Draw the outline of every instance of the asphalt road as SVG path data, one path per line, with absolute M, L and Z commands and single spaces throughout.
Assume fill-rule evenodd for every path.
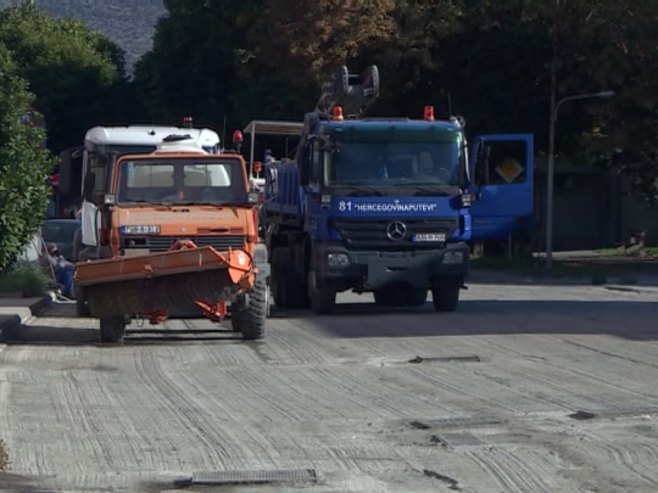
M 98 346 L 94 321 L 72 318 L 72 306 L 54 306 L 23 328 L 23 342 L 0 347 L 0 433 L 13 465 L 11 474 L 0 475 L 0 491 L 175 491 L 175 480 L 188 479 L 196 472 L 276 471 L 304 476 L 294 485 L 178 487 L 180 491 L 435 492 L 657 492 L 658 486 L 658 290 L 611 290 L 603 287 L 479 286 L 469 288 L 456 314 L 435 314 L 429 305 L 421 310 L 378 310 L 367 296 L 343 295 L 341 313 L 319 318 L 303 312 L 284 314 L 270 320 L 266 341 L 246 344 L 227 331 L 204 332 L 217 327 L 203 320 L 169 321 L 162 332 L 134 325 L 124 346 Z

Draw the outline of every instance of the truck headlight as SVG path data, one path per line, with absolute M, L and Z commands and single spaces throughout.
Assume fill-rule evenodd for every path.
M 327 253 L 327 262 L 329 267 L 344 267 L 350 265 L 350 260 L 347 254 L 343 253 Z
M 159 234 L 160 232 L 160 226 L 156 225 L 125 225 L 120 227 L 120 233 L 127 235 L 136 235 Z
M 450 265 L 459 264 L 463 262 L 464 258 L 463 252 L 446 252 L 443 257 L 442 263 Z

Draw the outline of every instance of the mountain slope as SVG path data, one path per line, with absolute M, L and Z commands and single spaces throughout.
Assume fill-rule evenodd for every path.
M 140 57 L 151 48 L 153 35 L 158 18 L 166 14 L 162 0 L 33 0 L 37 6 L 53 16 L 60 17 L 73 17 L 84 21 L 91 29 L 101 32 L 110 38 L 126 52 L 126 62 L 128 71 Z M 17 3 L 17 0 L 0 0 L 0 10 Z

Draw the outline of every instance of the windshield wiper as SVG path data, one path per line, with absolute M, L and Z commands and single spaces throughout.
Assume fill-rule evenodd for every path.
M 219 206 L 223 206 L 232 205 L 226 202 L 218 201 L 201 200 L 199 201 L 194 201 L 176 202 L 171 205 L 176 206 L 182 206 L 199 205 L 199 206 L 206 205 Z
M 381 196 L 385 195 L 381 191 L 373 187 L 365 185 L 339 185 L 335 188 L 350 190 L 355 193 L 359 196 L 368 195 Z
M 170 207 L 173 204 L 170 202 L 163 202 L 154 200 L 142 199 L 133 199 L 125 200 L 124 198 L 125 201 L 119 203 L 128 204 L 126 205 L 135 204 L 140 204 L 157 205 Z
M 456 186 L 442 184 L 420 183 L 412 183 L 402 183 L 398 185 L 401 188 L 411 188 L 416 190 L 415 196 L 416 195 L 452 196 L 458 193 Z
M 446 196 L 454 195 L 442 188 L 431 187 L 414 185 L 413 188 L 417 190 L 415 194 L 416 196 L 421 195 Z

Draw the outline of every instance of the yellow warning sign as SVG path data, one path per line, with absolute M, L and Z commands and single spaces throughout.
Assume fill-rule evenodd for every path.
M 511 183 L 515 181 L 524 170 L 522 166 L 515 159 L 511 158 L 507 158 L 496 168 L 496 172 L 508 183 Z

